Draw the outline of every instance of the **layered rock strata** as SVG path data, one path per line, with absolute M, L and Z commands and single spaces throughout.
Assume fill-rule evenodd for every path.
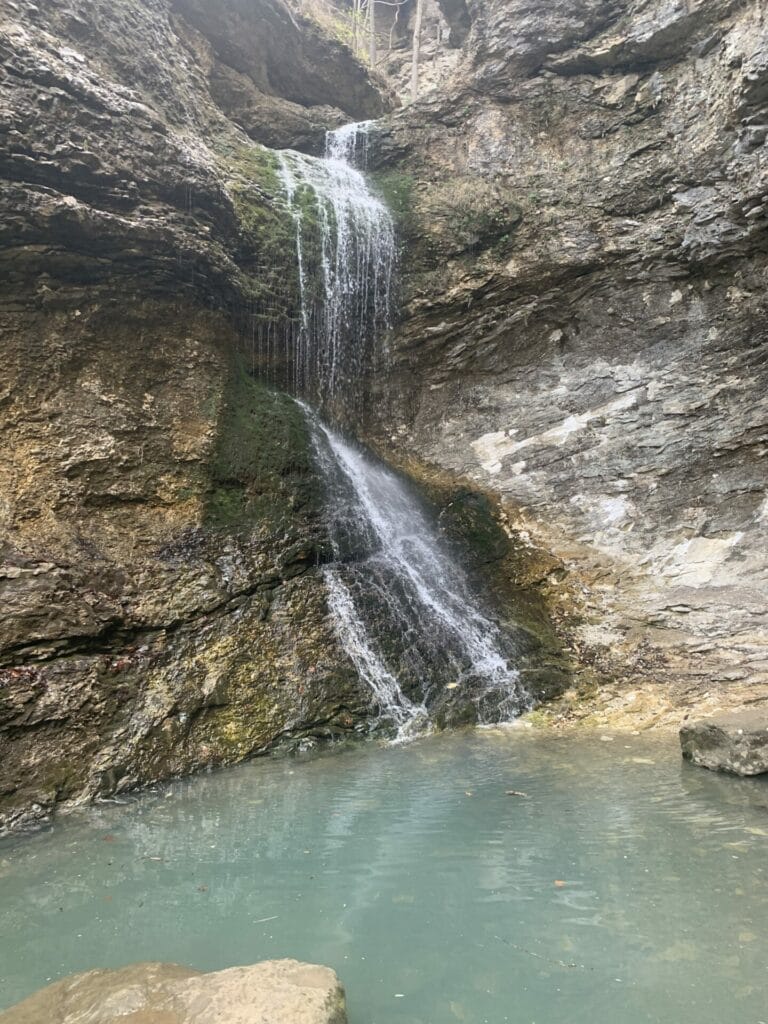
M 537 3 L 513 0 L 469 1 L 472 27 L 454 86 L 396 114 L 383 124 L 372 162 L 399 218 L 403 237 L 404 317 L 396 344 L 398 369 L 385 390 L 392 406 L 375 431 L 383 444 L 457 474 L 501 497 L 510 525 L 538 557 L 537 584 L 561 610 L 586 685 L 609 684 L 589 710 L 615 700 L 620 716 L 647 689 L 638 721 L 674 720 L 682 706 L 732 706 L 764 693 L 768 675 L 766 592 L 768 581 L 768 381 L 766 291 L 768 280 L 768 24 L 760 2 L 637 0 Z
M 219 4 L 214 26 L 206 4 L 86 0 L 7 1 L 0 12 L 0 327 L 2 341 L 0 505 L 0 829 L 45 818 L 57 802 L 108 793 L 264 751 L 283 739 L 348 731 L 365 716 L 367 699 L 333 633 L 317 571 L 326 543 L 306 428 L 296 405 L 252 382 L 253 338 L 286 312 L 281 297 L 294 271 L 294 227 L 282 201 L 274 155 L 257 142 L 318 146 L 328 124 L 380 113 L 388 102 L 345 48 L 298 21 L 279 0 Z M 239 127 L 237 95 L 254 117 Z
M 280 361 L 299 313 L 295 210 L 289 210 L 274 145 L 318 151 L 328 125 L 381 114 L 392 102 L 344 47 L 278 0 L 228 0 L 214 9 L 196 0 L 6 0 L 0 23 L 0 325 L 4 358 L 0 385 L 3 455 L 0 474 L 0 830 L 47 820 L 55 805 L 119 792 L 295 743 L 364 729 L 372 716 L 372 698 L 335 636 L 319 567 L 332 556 L 307 428 L 293 401 L 255 381 L 270 364 L 273 383 L 284 383 Z M 455 517 L 450 510 L 471 505 L 449 479 L 436 495 L 449 531 L 469 539 L 478 576 L 498 578 L 500 601 L 509 605 L 505 547 L 488 505 Z M 563 669 L 542 604 L 535 595 L 521 610 L 529 684 L 536 695 L 561 687 Z M 312 228 L 311 201 L 301 215 Z

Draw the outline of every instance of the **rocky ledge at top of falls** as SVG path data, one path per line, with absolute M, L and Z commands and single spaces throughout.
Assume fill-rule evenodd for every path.
M 400 219 L 405 314 L 394 346 L 398 370 L 388 384 L 377 434 L 383 445 L 464 477 L 501 498 L 509 522 L 539 558 L 535 582 L 561 612 L 584 682 L 579 699 L 554 709 L 600 721 L 679 721 L 680 707 L 731 707 L 768 694 L 768 352 L 768 21 L 762 2 L 726 0 L 466 0 L 472 25 L 457 78 L 384 120 L 370 162 Z
M 173 964 L 146 963 L 113 970 L 90 971 L 52 984 L 0 1015 L 0 1024 L 38 1024 L 54 1020 L 60 1024 L 76 1024 L 86 1019 L 93 1024 L 116 1024 L 127 1019 L 140 1020 L 145 1024 L 262 1024 L 267 1020 L 272 1024 L 346 1024 L 347 1018 L 344 991 L 334 971 L 329 968 L 290 960 L 276 960 L 204 974 Z

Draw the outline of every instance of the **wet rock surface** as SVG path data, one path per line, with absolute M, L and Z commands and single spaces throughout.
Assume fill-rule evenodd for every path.
M 674 709 L 733 707 L 766 694 L 768 624 L 763 596 L 768 578 L 766 509 L 768 194 L 764 129 L 768 119 L 768 29 L 761 4 L 592 0 L 581 5 L 490 0 L 466 4 L 473 24 L 454 86 L 386 119 L 370 160 L 399 217 L 403 242 L 404 315 L 395 344 L 395 370 L 385 390 L 392 406 L 375 429 L 382 443 L 455 473 L 501 497 L 509 526 L 528 547 L 542 593 L 562 614 L 563 630 L 578 660 L 584 694 L 596 683 L 620 694 L 656 688 Z M 445 189 L 451 190 L 449 224 L 440 216 Z
M 764 710 L 747 710 L 739 713 L 722 715 L 687 723 L 679 730 L 683 757 L 702 767 L 731 773 L 742 776 L 751 776 L 768 772 L 768 713 Z
M 326 125 L 380 113 L 392 103 L 344 48 L 276 0 L 228 1 L 215 10 L 193 1 L 48 0 L 38 5 L 16 0 L 4 6 L 0 28 L 0 322 L 4 359 L 0 381 L 3 457 L 0 470 L 0 831 L 47 821 L 56 806 L 113 794 L 287 746 L 364 730 L 371 719 L 371 695 L 335 636 L 320 568 L 331 550 L 304 417 L 292 401 L 254 382 L 269 348 L 276 385 L 297 309 L 296 226 L 284 196 L 274 145 L 319 149 Z M 539 605 L 532 611 L 532 655 L 523 666 L 535 693 L 561 687 L 563 665 Z M 442 245 L 452 253 L 450 192 L 446 190 Z
M 0 327 L 4 356 L 0 387 L 4 457 L 0 472 L 0 828 L 44 820 L 58 802 L 102 795 L 268 750 L 277 743 L 352 730 L 366 715 L 366 696 L 333 636 L 317 567 L 329 550 L 300 417 L 291 405 L 249 382 L 259 363 L 259 341 L 296 316 L 295 224 L 286 212 L 274 155 L 259 143 L 318 151 L 326 126 L 382 113 L 392 104 L 340 45 L 275 1 L 207 3 L 172 0 L 11 0 L 0 14 Z M 442 6 L 451 27 L 456 78 L 385 121 L 368 154 L 374 175 L 399 220 L 404 310 L 369 432 L 380 451 L 422 478 L 431 473 L 488 496 L 513 554 L 491 559 L 510 585 L 551 610 L 576 673 L 574 697 L 624 707 L 632 694 L 667 719 L 685 708 L 715 710 L 764 696 L 767 675 L 766 336 L 768 49 L 759 3 L 592 0 L 581 5 L 469 0 Z
M 205 974 L 172 964 L 147 963 L 114 970 L 91 971 L 53 984 L 0 1015 L 1 1024 L 39 1024 L 43 1021 L 56 1021 L 60 1024 L 76 1024 L 87 1019 L 92 1024 L 110 1024 L 128 1019 L 147 1024 L 263 1024 L 347 1024 L 344 991 L 335 973 L 329 968 L 287 960 L 277 960 Z
M 233 81 L 250 110 L 263 112 L 272 144 L 320 145 L 326 124 L 379 113 L 388 103 L 343 46 L 296 22 L 279 0 L 218 6 L 215 33 L 201 4 L 20 1 L 4 4 L 0 16 L 0 334 L 2 338 L 0 511 L 0 830 L 46 820 L 57 803 L 108 794 L 266 751 L 277 744 L 349 731 L 367 715 L 367 703 L 351 666 L 335 641 L 318 572 L 326 541 L 303 416 L 292 403 L 251 382 L 257 330 L 287 313 L 280 291 L 292 272 L 294 226 L 282 203 L 274 156 L 238 124 Z M 319 73 L 333 90 L 334 107 L 308 108 Z M 260 41 L 250 49 L 241 32 Z

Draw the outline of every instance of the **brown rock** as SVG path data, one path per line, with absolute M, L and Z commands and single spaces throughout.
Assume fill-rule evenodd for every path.
M 96 970 L 65 979 L 47 987 L 0 1015 L 0 1024 L 38 1024 L 54 1020 L 59 1024 L 78 1024 L 86 1019 L 91 1024 L 117 1024 L 126 1019 L 144 1024 L 268 1024 L 347 1024 L 344 991 L 334 971 L 326 967 L 301 963 L 294 960 L 277 960 L 205 974 L 176 965 L 153 963 L 141 964 L 115 970 Z

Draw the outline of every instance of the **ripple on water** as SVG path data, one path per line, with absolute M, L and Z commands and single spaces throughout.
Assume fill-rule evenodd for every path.
M 768 912 L 768 786 L 765 781 L 725 778 L 682 764 L 673 738 L 619 737 L 606 744 L 589 737 L 531 734 L 517 728 L 439 735 L 394 748 L 371 743 L 309 759 L 266 760 L 168 787 L 122 805 L 106 804 L 62 818 L 52 832 L 0 845 L 0 1005 L 9 1005 L 49 979 L 96 965 L 110 966 L 145 959 L 176 960 L 206 969 L 286 955 L 330 963 L 348 986 L 352 1024 L 441 1024 L 452 1021 L 658 1024 L 755 1024 L 766 1019 Z

